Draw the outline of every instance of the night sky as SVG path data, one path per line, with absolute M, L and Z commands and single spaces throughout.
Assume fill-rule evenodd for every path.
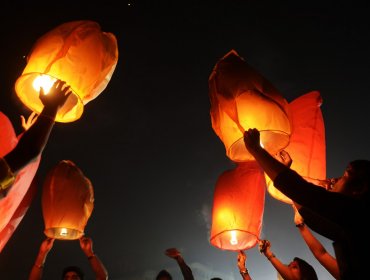
M 94 209 L 84 232 L 93 239 L 95 252 L 105 265 L 112 280 L 126 280 L 153 279 L 161 269 L 168 269 L 175 279 L 182 279 L 177 263 L 163 254 L 166 248 L 178 247 L 197 280 L 219 277 L 225 280 L 241 279 L 236 263 L 236 253 L 218 249 L 209 243 L 209 235 L 214 187 L 217 179 L 223 172 L 235 166 L 226 156 L 224 146 L 212 129 L 209 111 L 208 79 L 216 62 L 233 49 L 275 86 L 289 102 L 313 89 L 319 91 L 323 99 L 322 111 L 326 129 L 327 157 L 327 177 L 339 177 L 350 160 L 362 158 L 370 160 L 369 105 L 369 75 L 370 71 L 368 7 L 353 2 L 318 4 L 308 1 L 119 1 L 108 1 L 98 3 L 75 1 L 61 1 L 58 5 L 13 1 L 7 1 L 8 9 L 2 9 L 1 25 L 0 110 L 10 118 L 18 135 L 21 131 L 20 115 L 28 116 L 31 112 L 16 98 L 14 84 L 26 65 L 25 57 L 39 37 L 60 24 L 75 20 L 93 20 L 99 23 L 103 31 L 115 33 L 119 48 L 119 60 L 115 71 L 106 89 L 95 99 L 86 105 L 82 117 L 73 123 L 56 123 L 44 152 L 37 176 L 38 193 L 25 217 L 0 255 L 0 280 L 26 280 L 44 238 L 41 205 L 41 187 L 47 172 L 60 161 L 66 159 L 73 161 L 93 183 L 95 197 Z M 312 256 L 294 225 L 291 206 L 276 200 L 267 193 L 261 238 L 270 239 L 272 250 L 284 263 L 289 263 L 296 255 L 314 265 L 320 279 L 333 279 Z M 74 264 L 82 267 L 88 279 L 94 279 L 86 257 L 80 249 L 78 241 L 60 241 L 56 240 L 45 264 L 44 279 L 59 279 L 63 267 Z M 276 279 L 276 270 L 255 247 L 245 252 L 248 256 L 247 265 L 253 280 Z M 319 236 L 329 251 L 333 252 L 331 242 Z

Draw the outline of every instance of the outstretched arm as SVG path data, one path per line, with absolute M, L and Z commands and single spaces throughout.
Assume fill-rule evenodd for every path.
M 40 115 L 31 127 L 23 134 L 16 147 L 8 154 L 4 157 L 11 170 L 15 174 L 26 165 L 40 154 L 41 154 L 47 142 L 54 123 L 55 118 L 58 111 L 64 104 L 71 93 L 70 87 L 66 85 L 64 81 L 57 80 L 51 88 L 49 93 L 46 95 L 41 87 L 39 96 L 44 106 L 44 107 Z
M 80 238 L 80 246 L 82 250 L 87 257 L 89 261 L 91 267 L 94 272 L 95 275 L 97 280 L 107 280 L 108 278 L 108 273 L 105 267 L 97 255 L 94 254 L 93 250 L 93 246 L 92 239 L 88 237 L 84 236 Z
M 271 245 L 269 241 L 267 240 L 262 240 L 259 245 L 260 249 L 260 252 L 264 254 L 266 257 L 271 263 L 282 277 L 283 279 L 288 280 L 295 280 L 295 278 L 288 266 L 287 266 L 280 261 L 271 250 Z
M 194 280 L 193 273 L 192 275 L 192 271 L 190 268 L 186 263 L 180 253 L 176 248 L 170 248 L 165 251 L 165 253 L 166 255 L 176 260 L 181 270 L 184 280 Z
M 245 145 L 247 149 L 254 157 L 262 168 L 267 174 L 270 178 L 270 179 L 274 181 L 277 175 L 286 170 L 290 168 L 288 167 L 272 156 L 263 148 L 261 147 L 260 142 L 260 134 L 258 130 L 254 128 L 255 129 L 250 129 L 244 133 L 244 139 Z
M 40 247 L 39 252 L 29 275 L 29 280 L 41 280 L 43 272 L 43 268 L 46 261 L 47 256 L 49 252 L 52 248 L 53 247 L 54 239 L 50 238 L 46 238 L 42 243 Z
M 237 263 L 239 270 L 239 271 L 241 275 L 243 280 L 252 280 L 252 278 L 250 277 L 248 269 L 247 270 L 246 265 L 247 255 L 243 252 L 245 251 L 241 251 L 243 250 L 239 251 L 237 258 Z
M 292 205 L 295 213 L 294 221 L 302 237 L 305 241 L 308 247 L 315 257 L 320 263 L 335 279 L 339 279 L 340 276 L 339 269 L 336 259 L 331 255 L 327 251 L 325 248 L 304 223 L 304 221 L 294 205 Z

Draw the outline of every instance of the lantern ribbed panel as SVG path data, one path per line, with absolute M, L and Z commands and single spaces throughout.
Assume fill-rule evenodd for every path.
M 84 233 L 84 229 L 91 214 L 93 209 L 94 198 L 92 185 L 89 179 L 85 177 L 79 168 L 71 161 L 64 160 L 57 164 L 48 174 L 43 186 L 42 201 L 42 206 L 45 228 L 44 232 L 46 236 L 58 239 L 79 239 Z
M 289 154 L 292 159 L 292 163 L 291 168 L 307 180 L 316 183 L 315 180 L 324 180 L 326 177 L 326 153 L 325 130 L 323 117 L 320 107 L 322 103 L 322 99 L 320 93 L 316 91 L 312 91 L 299 97 L 292 101 L 289 105 L 292 122 L 292 132 L 289 145 L 285 149 Z M 273 184 L 267 176 L 268 192 L 275 198 L 285 203 L 292 204 L 292 201 L 273 186 Z
M 254 160 L 245 147 L 243 137 L 243 133 L 250 128 L 257 128 L 261 133 L 261 141 L 267 151 L 271 154 L 275 154 L 288 145 L 291 131 L 291 126 L 288 114 L 288 103 L 269 81 L 264 78 L 245 62 L 235 51 L 231 51 L 216 64 L 209 79 L 209 93 L 211 105 L 210 111 L 213 129 L 224 144 L 226 149 L 226 155 L 235 162 L 240 162 Z
M 218 178 L 215 189 L 213 202 L 212 217 L 212 224 L 210 241 L 212 245 L 221 249 L 234 251 L 241 250 L 245 250 L 251 248 L 257 244 L 261 232 L 263 216 L 265 196 L 265 180 L 263 171 L 255 161 L 240 163 L 235 169 L 226 171 Z
M 67 100 L 65 104 L 58 112 L 56 117 L 56 121 L 63 122 L 69 122 L 79 119 L 83 112 L 84 105 L 98 96 L 106 87 L 111 78 L 116 66 L 118 58 L 118 52 L 117 41 L 115 37 L 112 33 L 102 32 L 99 24 L 92 21 L 74 21 L 65 23 L 50 31 L 37 40 L 33 47 L 31 52 L 28 57 L 27 64 L 22 74 L 16 82 L 15 89 L 18 96 L 23 103 L 31 110 L 40 113 L 43 107 L 42 103 L 39 99 L 39 89 L 35 89 L 32 85 L 35 79 L 41 74 L 45 74 L 57 79 L 65 81 L 72 89 L 73 93 Z

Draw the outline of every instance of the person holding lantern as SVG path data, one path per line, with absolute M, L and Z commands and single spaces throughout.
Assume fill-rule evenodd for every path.
M 275 255 L 271 250 L 271 243 L 267 240 L 261 240 L 259 243 L 259 247 L 261 254 L 262 252 L 275 268 L 281 277 L 286 280 L 318 280 L 317 274 L 312 266 L 302 259 L 296 257 L 287 265 L 283 264 Z
M 332 185 L 332 191 L 327 191 L 323 188 L 308 182 L 304 178 L 272 156 L 260 145 L 260 132 L 256 129 L 250 129 L 244 133 L 244 140 L 246 148 L 254 157 L 267 174 L 274 181 L 274 186 L 292 200 L 308 226 L 316 232 L 333 241 L 334 249 L 340 272 L 340 279 L 344 280 L 349 279 L 353 280 L 362 279 L 367 273 L 367 263 L 369 248 L 369 242 L 362 242 L 360 247 L 358 244 L 359 239 L 363 234 L 363 222 L 366 218 L 364 213 L 369 213 L 369 205 L 370 161 L 361 159 L 350 162 L 344 172 L 343 176 L 335 180 Z
M 98 257 L 93 250 L 93 244 L 92 239 L 86 236 L 84 236 L 79 239 L 81 249 L 84 253 L 88 259 L 91 267 L 95 275 L 97 280 L 108 280 L 108 273 L 104 265 Z M 47 237 L 42 243 L 39 250 L 37 257 L 29 275 L 29 280 L 41 280 L 43 272 L 44 265 L 48 254 L 52 248 L 54 243 L 55 239 Z M 67 266 L 63 271 L 62 275 L 62 279 L 66 280 L 70 279 L 79 280 L 84 280 L 84 274 L 80 268 L 76 266 Z
M 68 87 L 64 81 L 57 80 L 53 85 L 47 95 L 41 86 L 39 97 L 44 106 L 41 113 L 30 127 L 23 134 L 16 147 L 2 158 L 0 158 L 0 191 L 4 197 L 13 184 L 17 174 L 20 170 L 39 156 L 42 152 L 48 140 L 51 131 L 53 127 L 55 118 L 58 111 L 64 104 L 69 96 L 72 92 L 69 86 Z

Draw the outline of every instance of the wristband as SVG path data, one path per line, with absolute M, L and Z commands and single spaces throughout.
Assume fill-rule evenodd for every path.
M 277 257 L 273 254 L 271 256 L 267 257 L 268 260 L 272 260 L 270 259 Z
M 248 269 L 246 267 L 245 270 L 241 271 L 240 269 L 240 274 L 243 275 L 248 275 L 249 273 Z
M 304 227 L 305 225 L 305 223 L 304 222 L 294 225 L 298 228 Z
M 93 255 L 88 256 L 88 260 L 89 260 L 95 257 L 95 254 L 91 254 Z

